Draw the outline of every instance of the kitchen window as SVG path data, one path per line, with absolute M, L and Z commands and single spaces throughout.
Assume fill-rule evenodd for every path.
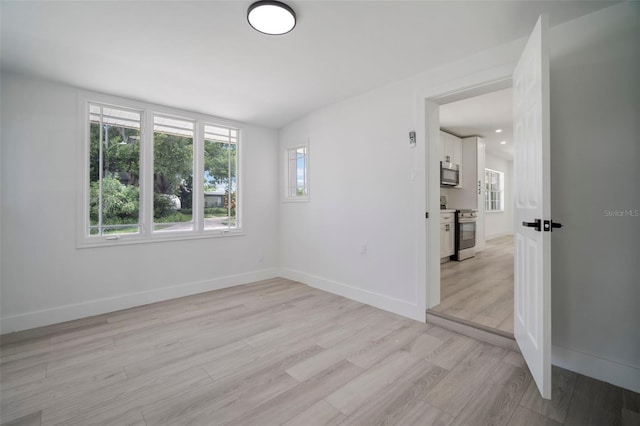
M 83 176 L 78 205 L 79 217 L 78 247 L 84 247 L 231 235 L 241 235 L 239 179 L 240 142 L 241 130 L 222 119 L 96 94 L 86 94 L 81 97 L 83 154 Z
M 504 173 L 502 172 L 489 169 L 485 169 L 485 212 L 504 212 Z

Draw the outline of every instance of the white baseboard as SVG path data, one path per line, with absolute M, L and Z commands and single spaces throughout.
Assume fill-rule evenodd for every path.
M 277 277 L 279 269 L 271 268 L 262 270 L 188 283 L 141 292 L 131 293 L 38 311 L 6 317 L 1 319 L 0 333 L 5 334 L 82 318 L 106 313 L 152 303 L 239 285 Z
M 553 364 L 571 371 L 609 383 L 635 392 L 640 393 L 640 368 L 624 364 L 567 348 L 555 345 L 552 345 L 552 362 Z
M 280 275 L 281 277 L 300 282 L 315 288 L 341 296 L 366 304 L 403 316 L 422 322 L 426 320 L 425 312 L 416 305 L 409 302 L 393 298 L 346 284 L 292 269 L 284 268 L 280 268 Z

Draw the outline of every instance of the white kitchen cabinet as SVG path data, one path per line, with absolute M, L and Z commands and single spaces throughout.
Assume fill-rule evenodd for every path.
M 453 212 L 442 212 L 440 216 L 440 258 L 447 258 L 455 253 L 455 232 L 454 228 L 455 224 L 455 213 Z
M 463 183 L 463 164 L 462 147 L 462 139 L 440 130 L 441 154 L 440 161 L 456 164 L 459 166 L 460 178 L 460 184 L 454 188 L 461 188 Z
M 452 140 L 451 143 L 451 151 L 452 155 L 451 156 L 452 160 L 451 162 L 460 166 L 460 175 L 463 176 L 462 167 L 463 167 L 462 144 L 462 139 L 451 135 Z M 462 183 L 462 178 L 461 181 Z
M 441 258 L 447 258 L 455 253 L 455 249 L 454 224 L 441 224 Z
M 449 205 L 464 209 L 478 209 L 478 214 L 476 224 L 476 249 L 481 250 L 485 246 L 484 224 L 484 212 L 485 208 L 484 204 L 485 188 L 484 180 L 485 160 L 485 141 L 481 138 L 476 136 L 462 139 L 462 160 L 460 179 L 464 184 L 463 188 L 453 191 L 448 191 L 448 197 Z
M 445 162 L 451 162 L 452 150 L 452 145 L 450 136 L 447 132 L 440 131 L 440 138 L 441 150 L 440 161 Z

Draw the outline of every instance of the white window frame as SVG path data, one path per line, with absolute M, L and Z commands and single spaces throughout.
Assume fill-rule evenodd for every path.
M 241 123 L 212 116 L 98 93 L 82 91 L 78 96 L 79 129 L 78 134 L 78 161 L 79 167 L 77 193 L 77 248 L 84 248 L 156 242 L 245 235 L 243 227 L 243 215 L 244 203 L 242 185 L 243 159 L 242 152 L 243 131 Z M 101 236 L 89 235 L 89 125 L 89 107 L 91 103 L 141 112 L 140 149 L 140 233 Z M 153 154 L 154 138 L 153 119 L 155 115 L 193 121 L 195 125 L 194 138 L 194 168 L 193 185 L 194 191 L 192 208 L 194 213 L 194 229 L 183 231 L 153 231 L 153 176 L 154 158 Z M 204 128 L 205 124 L 218 126 L 237 130 L 236 159 L 236 220 L 237 226 L 233 228 L 204 230 Z
M 235 144 L 236 146 L 236 180 L 235 184 L 236 190 L 236 204 L 242 208 L 236 208 L 236 228 L 222 231 L 226 233 L 235 232 L 236 229 L 240 229 L 243 202 L 241 198 L 243 192 L 241 191 L 240 166 L 241 129 L 239 127 L 225 126 L 220 126 L 219 123 L 211 121 L 204 121 L 199 128 L 202 136 L 202 142 L 199 147 L 200 154 L 198 154 L 197 159 L 202 162 L 197 170 L 204 170 L 204 156 L 206 135 L 205 126 L 224 127 L 238 131 L 237 132 Z M 204 178 L 203 173 L 198 173 L 199 179 L 199 187 L 204 189 Z M 203 197 L 199 197 L 199 203 L 204 203 L 204 192 Z M 218 230 L 205 230 L 205 232 L 215 232 Z M 229 143 L 231 143 L 232 135 L 229 135 Z M 203 223 L 201 227 L 204 227 L 204 218 L 201 214 Z M 203 211 L 204 205 L 198 208 Z M 214 141 L 214 143 L 221 143 L 221 141 Z M 231 203 L 231 194 L 228 202 Z
M 487 168 L 485 168 L 485 182 L 491 185 L 491 180 L 490 175 L 495 174 L 498 176 L 498 191 L 492 191 L 489 189 L 485 189 L 485 197 L 484 202 L 485 208 L 485 212 L 490 213 L 503 213 L 505 205 L 505 183 L 504 179 L 505 173 L 503 172 Z M 490 202 L 492 193 L 496 193 L 499 195 L 500 209 L 492 209 L 488 208 L 487 203 L 488 199 Z M 489 205 L 491 204 L 489 201 Z
M 283 187 L 282 202 L 309 202 L 310 198 L 310 150 L 309 143 L 302 144 L 286 147 L 283 152 Z M 306 195 L 299 195 L 291 196 L 291 180 L 290 178 L 292 171 L 289 158 L 291 152 L 296 151 L 301 148 L 305 148 L 305 181 Z M 293 172 L 297 174 L 297 168 Z
M 144 116 L 144 111 L 120 106 L 116 107 L 114 105 L 94 102 L 88 102 L 87 109 L 87 114 L 86 118 L 91 115 L 90 111 L 91 105 L 98 106 L 101 110 L 100 116 L 102 121 L 103 113 L 104 113 L 103 109 L 111 107 L 120 111 L 138 114 L 140 127 L 139 129 L 140 135 L 139 137 L 140 149 L 142 145 L 142 140 L 141 142 Z M 98 229 L 100 235 L 102 233 L 102 229 L 104 226 L 102 220 L 103 212 L 99 210 Z M 88 141 L 89 137 L 89 129 L 92 122 L 87 123 L 87 144 L 86 148 L 88 149 L 86 157 L 88 160 L 90 148 Z M 102 163 L 102 156 L 103 150 L 102 141 L 101 139 L 99 151 L 101 165 Z M 87 216 L 89 218 L 89 202 L 90 194 L 86 200 Z M 100 199 L 101 199 L 103 184 L 102 179 L 105 177 L 103 176 L 99 183 L 100 193 Z M 107 239 L 112 239 L 114 236 L 93 235 L 92 238 L 99 237 L 103 237 Z M 89 163 L 87 160 L 87 180 L 89 180 L 89 173 L 90 168 Z M 140 219 L 142 216 L 139 212 L 138 223 L 134 225 L 140 229 Z M 103 131 L 101 127 L 100 131 L 100 135 L 103 136 Z M 102 202 L 99 202 L 100 210 L 102 206 Z M 139 204 L 142 204 L 140 197 Z M 89 227 L 89 223 L 87 223 L 87 229 Z M 90 230 L 88 229 L 88 234 L 90 234 Z M 140 154 L 140 159 L 143 157 Z M 140 176 L 140 169 L 138 173 Z M 90 185 L 88 181 L 87 184 Z

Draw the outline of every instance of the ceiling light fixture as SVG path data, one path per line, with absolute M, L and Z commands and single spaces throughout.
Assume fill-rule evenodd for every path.
M 503 145 L 507 144 L 507 142 L 505 141 L 501 141 L 500 144 Z
M 504 130 L 500 129 L 496 129 L 495 131 L 496 133 L 500 133 Z
M 289 32 L 296 26 L 296 15 L 292 8 L 282 2 L 267 0 L 262 0 L 254 3 L 248 8 L 247 19 L 250 25 L 256 30 L 262 33 L 272 35 L 281 35 Z

